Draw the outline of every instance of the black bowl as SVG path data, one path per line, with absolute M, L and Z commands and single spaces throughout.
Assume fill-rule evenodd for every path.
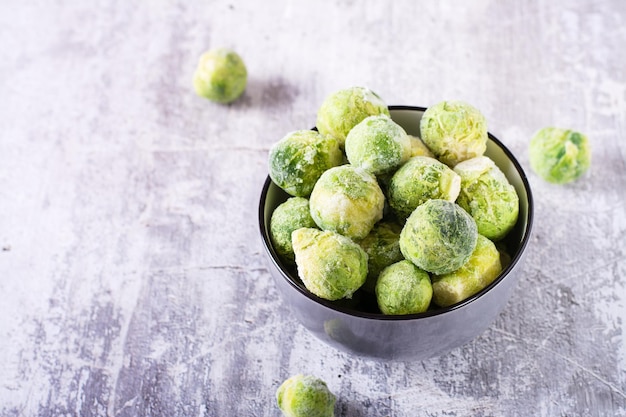
M 268 256 L 270 272 L 283 298 L 294 315 L 304 327 L 324 342 L 346 352 L 362 356 L 385 359 L 418 360 L 439 355 L 470 341 L 480 334 L 491 324 L 506 305 L 523 269 L 524 256 L 530 237 L 533 218 L 533 202 L 530 187 L 524 171 L 513 155 L 497 138 L 489 134 L 486 153 L 499 167 L 516 189 L 520 202 L 519 220 L 503 242 L 511 259 L 498 278 L 486 288 L 468 299 L 446 308 L 433 308 L 426 312 L 417 314 L 391 316 L 380 313 L 372 296 L 362 291 L 357 291 L 353 299 L 332 302 L 319 298 L 308 291 L 298 277 L 296 269 L 281 260 L 273 248 L 269 235 L 269 224 L 273 209 L 290 197 L 272 182 L 268 176 L 262 191 L 259 208 L 259 223 L 262 240 Z M 410 106 L 389 106 L 391 117 L 410 134 L 419 136 L 419 124 L 425 108 Z

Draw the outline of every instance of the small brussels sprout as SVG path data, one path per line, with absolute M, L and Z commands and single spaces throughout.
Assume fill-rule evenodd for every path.
M 333 393 L 329 390 L 326 383 L 322 380 L 314 376 L 298 374 L 291 377 L 284 381 L 276 391 L 276 397 L 278 406 L 285 417 L 333 417 L 336 398 Z
M 329 136 L 325 136 L 313 130 L 297 130 L 288 134 L 272 146 L 269 152 L 269 174 L 274 183 L 292 196 L 308 197 L 317 181 L 324 171 L 342 163 L 343 155 L 336 140 Z
M 388 266 L 403 259 L 403 256 L 400 250 L 399 243 L 401 228 L 398 224 L 390 222 L 381 221 L 375 225 L 369 234 L 362 240 L 358 242 L 368 256 L 368 272 L 367 279 L 362 289 L 374 294 L 376 282 L 381 271 Z
M 398 218 L 404 220 L 420 205 L 430 199 L 442 199 L 454 202 L 459 194 L 462 179 L 449 167 L 436 159 L 424 156 L 417 156 L 412 158 L 396 171 L 389 184 L 387 192 L 389 204 Z
M 495 245 L 488 239 L 482 235 L 478 235 L 476 246 L 468 261 L 457 270 L 447 274 L 434 276 L 432 281 L 433 293 L 433 302 L 441 307 L 446 307 L 459 302 L 477 293 L 488 286 L 500 273 L 502 269 L 500 258 L 500 254 Z
M 433 293 L 429 274 L 416 266 L 408 260 L 403 260 L 389 266 L 382 271 L 376 285 L 375 289 L 378 305 L 383 314 L 392 315 L 401 315 L 425 312 L 430 304 Z
M 364 284 L 367 276 L 367 255 L 360 246 L 347 237 L 331 231 L 322 231 L 312 228 L 302 228 L 295 230 L 292 234 L 292 242 L 298 274 L 307 289 L 318 297 L 329 300 L 338 300 L 342 298 L 350 298 L 354 292 Z
M 517 221 L 519 212 L 519 198 L 514 187 L 508 182 L 507 178 L 491 159 L 485 156 L 480 156 L 459 163 L 453 170 L 461 177 L 461 190 L 457 200 L 458 204 L 472 216 L 476 222 L 480 234 L 492 240 L 501 240 L 514 227 Z
M 241 57 L 235 52 L 226 48 L 215 48 L 206 52 L 200 57 L 198 65 L 193 76 L 193 84 L 195 92 L 200 96 L 219 103 L 228 103 L 237 99 L 245 90 L 247 83 L 247 69 Z
M 475 247 L 478 235 L 476 224 L 470 215 L 455 203 L 440 199 L 431 199 L 417 207 L 407 220 L 402 230 L 399 243 L 404 257 L 414 263 L 418 267 L 434 274 L 445 274 L 454 271 L 467 262 Z
M 347 135 L 351 129 L 368 116 L 381 114 L 390 115 L 388 108 L 384 101 L 375 93 L 367 88 L 357 86 L 339 90 L 326 97 L 318 111 L 317 116 L 316 127 L 320 132 L 334 137 L 338 140 L 341 147 L 343 147 Z
M 331 230 L 354 239 L 361 239 L 368 235 L 375 223 L 383 217 L 384 196 L 374 176 L 362 169 L 347 165 L 342 165 L 328 170 L 323 173 L 314 187 L 310 197 L 311 216 L 319 227 L 324 230 Z
M 351 129 L 345 140 L 345 150 L 348 161 L 354 166 L 358 166 L 375 175 L 386 173 L 395 169 L 402 164 L 409 158 L 411 150 L 411 142 L 403 128 L 396 123 L 387 115 L 376 115 L 367 117 Z
M 293 231 L 305 227 L 314 228 L 316 225 L 310 214 L 310 209 L 308 199 L 301 197 L 291 197 L 277 207 L 272 214 L 270 221 L 270 237 L 273 245 L 278 255 L 289 262 L 294 262 L 295 258 L 291 241 L 291 235 Z
M 439 160 L 452 167 L 464 160 L 483 155 L 485 151 L 488 136 L 486 119 L 476 108 L 462 101 L 443 101 L 427 109 L 424 113 L 420 123 L 421 138 L 427 146 Z
M 532 169 L 545 180 L 552 183 L 563 184 L 571 182 L 582 176 L 589 169 L 591 162 L 591 150 L 588 139 L 585 135 L 575 131 L 552 127 L 545 127 L 534 134 L 529 145 L 529 158 Z
M 435 158 L 435 156 L 419 137 L 410 135 L 408 135 L 411 142 L 411 157 L 418 156 L 426 156 L 430 157 Z

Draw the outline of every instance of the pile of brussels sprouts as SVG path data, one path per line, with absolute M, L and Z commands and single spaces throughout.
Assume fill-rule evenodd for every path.
M 515 226 L 519 212 L 519 199 L 514 188 L 493 161 L 484 155 L 488 138 L 485 118 L 477 109 L 462 101 L 445 101 L 429 107 L 424 113 L 420 123 L 420 137 L 408 135 L 403 128 L 391 119 L 387 104 L 376 94 L 365 87 L 352 87 L 335 92 L 326 98 L 317 113 L 316 130 L 300 130 L 289 133 L 271 147 L 269 154 L 269 174 L 273 182 L 291 196 L 274 210 L 270 220 L 270 237 L 275 250 L 286 265 L 295 265 L 299 277 L 308 291 L 323 299 L 341 302 L 363 294 L 375 298 L 378 311 L 390 315 L 412 314 L 455 304 L 481 291 L 501 273 L 506 256 L 496 246 Z

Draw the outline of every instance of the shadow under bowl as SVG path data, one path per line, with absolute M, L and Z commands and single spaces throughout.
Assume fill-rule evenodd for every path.
M 503 241 L 511 260 L 502 272 L 488 287 L 463 301 L 446 308 L 434 307 L 423 313 L 404 315 L 384 315 L 377 309 L 375 297 L 363 291 L 357 291 L 351 300 L 330 301 L 319 298 L 308 291 L 299 278 L 294 266 L 282 261 L 273 248 L 269 233 L 270 220 L 274 209 L 290 196 L 273 183 L 268 176 L 262 191 L 259 208 L 259 223 L 261 236 L 269 261 L 269 270 L 282 297 L 300 323 L 314 335 L 328 344 L 343 351 L 360 356 L 390 360 L 420 360 L 440 355 L 465 344 L 484 332 L 494 321 L 507 303 L 523 269 L 523 263 L 532 228 L 533 216 L 533 203 L 531 190 L 524 171 L 512 153 L 493 135 L 489 134 L 485 155 L 492 159 L 515 188 L 519 197 L 519 217 L 516 225 Z M 389 106 L 391 117 L 411 135 L 420 136 L 419 124 L 425 108 L 412 106 Z

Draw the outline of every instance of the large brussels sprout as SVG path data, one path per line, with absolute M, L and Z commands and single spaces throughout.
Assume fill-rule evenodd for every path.
M 215 48 L 206 52 L 200 57 L 198 65 L 193 76 L 193 84 L 195 92 L 200 96 L 219 103 L 228 103 L 237 99 L 245 90 L 247 83 L 247 69 L 241 57 L 235 52 L 226 48 Z
M 432 280 L 433 292 L 433 302 L 442 307 L 446 307 L 459 302 L 477 293 L 488 286 L 501 273 L 502 269 L 500 258 L 500 254 L 495 245 L 488 239 L 482 235 L 478 235 L 477 243 L 475 248 L 468 261 L 457 270 L 447 274 L 434 276 Z
M 469 258 L 475 247 L 478 235 L 476 224 L 470 215 L 455 203 L 440 199 L 431 199 L 417 207 L 407 220 L 400 235 L 400 247 L 404 257 L 420 268 L 435 274 L 445 274 L 460 268 Z
M 336 140 L 329 136 L 325 136 L 313 130 L 299 130 L 289 133 L 271 147 L 269 154 L 269 174 L 274 183 L 292 196 L 308 197 L 317 181 L 323 172 L 342 163 L 343 155 Z
M 291 262 L 295 261 L 291 237 L 292 232 L 302 227 L 314 228 L 316 225 L 310 214 L 310 209 L 308 199 L 301 197 L 291 197 L 277 207 L 273 212 L 270 221 L 270 237 L 277 254 L 287 261 Z
M 322 231 L 312 228 L 303 228 L 295 230 L 292 234 L 292 242 L 298 274 L 306 288 L 312 293 L 321 298 L 329 300 L 338 300 L 342 298 L 350 298 L 354 292 L 364 284 L 367 276 L 367 255 L 360 246 L 347 237 L 331 231 Z
M 348 161 L 354 166 L 360 167 L 375 175 L 383 174 L 396 169 L 409 158 L 411 151 L 411 142 L 404 129 L 386 115 L 368 116 L 351 129 L 345 140 L 345 150 Z
M 403 256 L 400 250 L 399 241 L 401 227 L 396 223 L 381 221 L 375 225 L 371 231 L 365 238 L 358 242 L 368 256 L 368 273 L 366 282 L 362 288 L 370 293 L 374 293 L 376 282 L 381 271 L 388 266 L 403 259 Z
M 421 138 L 427 146 L 439 160 L 452 167 L 464 160 L 483 155 L 485 151 L 488 137 L 486 119 L 478 109 L 462 101 L 444 101 L 428 108 L 424 113 L 420 123 Z
M 545 127 L 534 134 L 529 145 L 529 156 L 531 167 L 535 172 L 548 182 L 559 184 L 569 183 L 581 177 L 588 169 L 591 163 L 591 150 L 588 139 L 585 135 L 575 131 L 552 127 Z
M 401 315 L 425 312 L 430 304 L 433 292 L 430 279 L 429 274 L 416 266 L 408 260 L 403 260 L 389 266 L 382 271 L 378 279 L 375 290 L 378 306 L 383 314 L 394 315 Z
M 387 105 L 376 93 L 367 88 L 357 86 L 339 90 L 326 97 L 318 111 L 317 116 L 316 127 L 321 133 L 333 136 L 338 140 L 341 147 L 343 147 L 346 137 L 351 129 L 368 116 L 381 114 L 390 115 Z
M 430 199 L 443 199 L 454 203 L 459 193 L 462 179 L 450 168 L 436 159 L 424 156 L 417 156 L 412 158 L 396 171 L 389 184 L 387 192 L 389 204 L 399 219 L 404 220 L 420 205 Z
M 367 236 L 376 222 L 383 218 L 384 196 L 374 176 L 363 169 L 354 167 L 350 165 L 343 165 L 329 169 L 323 173 L 316 184 L 310 197 L 311 216 L 319 227 L 324 230 L 331 230 L 354 239 L 361 239 Z
M 284 381 L 277 390 L 276 395 L 277 403 L 284 416 L 289 417 L 333 417 L 336 398 L 328 388 L 326 383 L 322 380 L 314 376 L 298 374 L 291 377 Z
M 501 240 L 513 228 L 517 221 L 519 213 L 519 198 L 514 187 L 508 182 L 507 178 L 491 159 L 485 156 L 481 156 L 464 161 L 458 164 L 453 170 L 461 177 L 461 190 L 457 200 L 458 204 L 472 216 L 476 222 L 479 233 L 493 240 Z

